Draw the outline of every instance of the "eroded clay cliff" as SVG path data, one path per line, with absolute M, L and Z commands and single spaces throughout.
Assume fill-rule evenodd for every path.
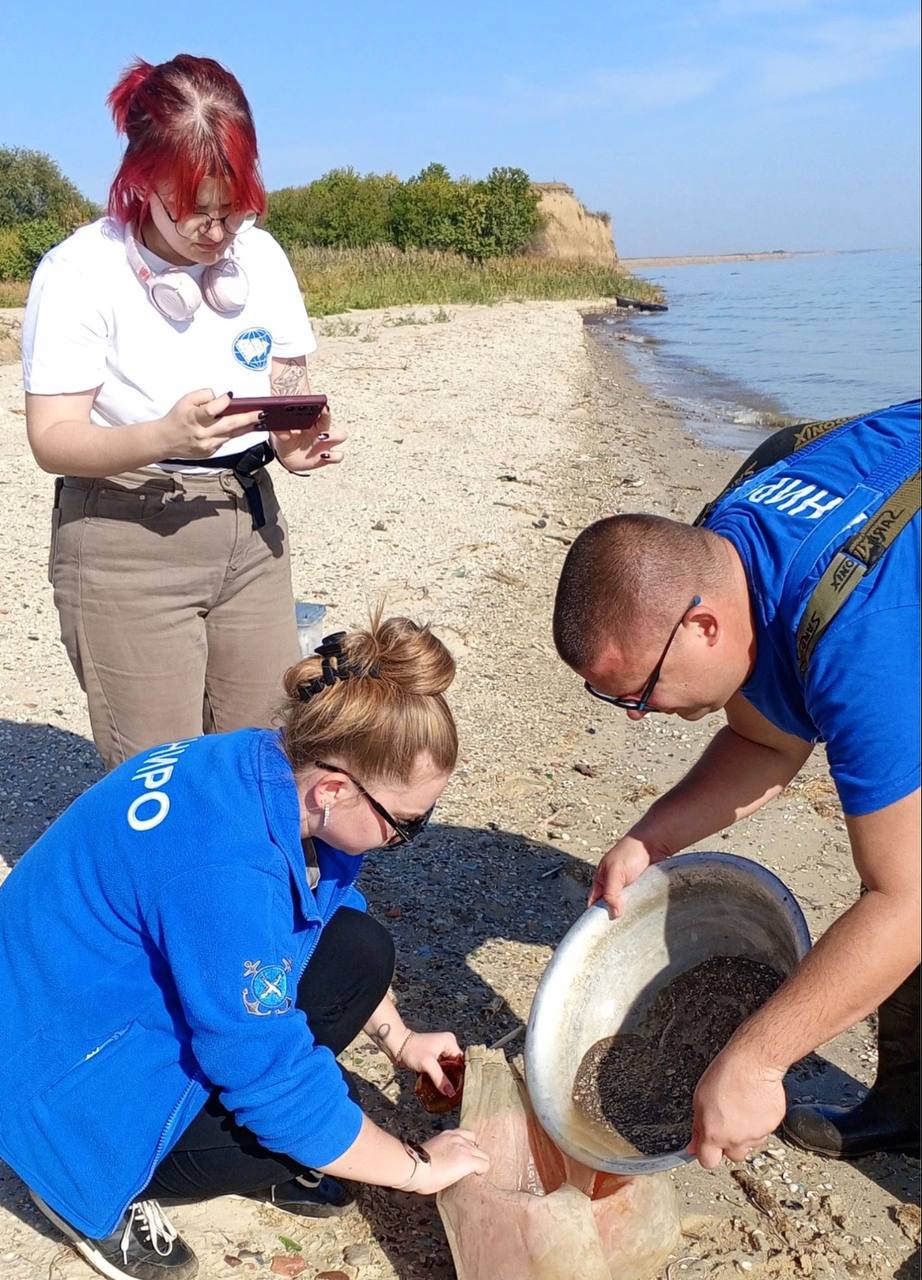
M 571 259 L 578 259 L 611 266 L 617 261 L 610 216 L 605 213 L 590 213 L 578 199 L 568 185 L 554 182 L 533 184 L 540 197 L 540 211 L 545 221 L 544 227 L 532 239 L 527 251 L 544 256 Z

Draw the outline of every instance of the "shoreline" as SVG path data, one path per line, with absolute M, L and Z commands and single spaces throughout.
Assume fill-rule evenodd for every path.
M 699 270 L 649 270 L 646 277 L 661 284 L 668 294 L 669 312 L 661 316 L 627 312 L 623 322 L 607 317 L 596 330 L 625 348 L 641 376 L 660 394 L 689 413 L 709 436 L 733 447 L 745 447 L 746 427 L 775 429 L 795 422 L 836 417 L 918 397 L 919 339 L 919 293 L 904 285 L 918 267 L 916 253 L 845 251 L 751 262 L 727 261 Z
M 627 361 L 633 375 L 655 402 L 678 415 L 687 431 L 711 449 L 748 454 L 765 439 L 766 434 L 804 419 L 786 412 L 780 401 L 712 368 L 682 366 L 669 360 L 669 339 L 644 333 L 636 321 L 645 319 L 625 312 L 623 316 L 616 312 L 591 324 L 591 341 L 605 351 L 616 353 Z
M 603 851 L 694 761 L 716 725 L 651 717 L 635 725 L 585 696 L 578 678 L 557 660 L 549 631 L 553 595 L 566 548 L 586 523 L 611 512 L 638 510 L 689 520 L 735 469 L 736 456 L 705 445 L 637 378 L 622 353 L 595 345 L 581 318 L 590 301 L 445 308 L 447 323 L 429 306 L 360 313 L 317 322 L 320 350 L 310 361 L 312 378 L 351 433 L 345 465 L 302 480 L 274 469 L 275 483 L 292 532 L 294 594 L 327 603 L 329 630 L 361 624 L 376 601 L 432 624 L 459 661 L 450 695 L 462 742 L 458 769 L 427 835 L 410 849 L 367 858 L 361 886 L 393 932 L 399 957 L 394 991 L 410 1025 L 451 1028 L 466 1043 L 491 1043 L 520 1026 L 552 949 L 583 909 L 593 866 Z M 37 469 L 26 446 L 19 369 L 0 367 L 0 438 L 10 519 L 0 527 L 0 548 L 9 584 L 0 646 L 0 755 L 8 779 L 3 842 L 8 863 L 100 772 L 89 736 L 84 701 L 60 645 L 46 569 L 52 478 Z M 334 1268 L 355 1280 L 449 1280 L 454 1274 L 434 1201 L 363 1187 L 358 1214 L 314 1225 L 229 1198 L 170 1212 L 200 1258 L 204 1275 L 220 1280 L 235 1273 L 225 1258 L 246 1246 L 270 1260 L 283 1233 L 302 1243 L 306 1277 Z M 756 1180 L 786 1173 L 803 1205 L 804 1247 L 818 1276 L 844 1274 L 839 1254 L 825 1271 L 811 1233 L 855 1243 L 859 1279 L 887 1280 L 912 1247 L 890 1214 L 918 1185 L 918 1163 L 888 1156 L 840 1166 L 785 1149 L 782 1158 L 755 1157 L 745 1165 Z M 800 900 L 815 936 L 858 894 L 844 826 L 821 760 L 816 760 L 783 798 L 709 846 L 755 858 L 779 873 Z M 752 1246 L 750 1234 L 765 1225 L 725 1168 L 711 1175 L 691 1165 L 673 1178 L 688 1230 L 680 1255 L 732 1268 L 734 1255 L 753 1259 L 753 1279 L 790 1280 L 807 1272 Z M 51 1267 L 69 1280 L 89 1273 L 41 1229 L 20 1181 L 0 1179 L 0 1244 L 7 1280 L 31 1280 Z M 412 1101 L 412 1078 L 396 1077 L 381 1053 L 360 1039 L 343 1056 L 374 1119 L 417 1140 L 431 1134 L 429 1120 Z M 870 1031 L 863 1023 L 824 1051 L 852 1081 L 867 1082 L 873 1068 Z M 799 1087 L 808 1094 L 839 1087 L 823 1073 L 804 1071 Z M 344 1262 L 344 1250 L 365 1245 L 367 1262 Z M 837 1199 L 842 1228 L 822 1206 Z
M 829 256 L 843 252 L 839 250 L 779 250 L 705 255 L 650 256 L 646 257 L 627 258 L 619 257 L 618 263 L 630 271 L 653 267 L 662 268 L 691 265 L 703 265 L 738 262 L 787 259 L 792 257 Z

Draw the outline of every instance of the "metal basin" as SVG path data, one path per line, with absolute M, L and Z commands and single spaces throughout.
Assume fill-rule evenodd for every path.
M 738 856 L 714 853 L 692 853 L 677 856 L 648 869 L 626 892 L 624 915 L 612 921 L 604 904 L 597 903 L 579 918 L 560 943 L 542 978 L 534 998 L 526 1034 L 525 1061 L 528 1093 L 539 1121 L 557 1145 L 569 1155 L 594 1169 L 625 1175 L 665 1171 L 694 1159 L 684 1149 L 659 1155 L 642 1155 L 622 1137 L 578 1110 L 572 1100 L 573 1084 L 583 1056 L 593 1044 L 618 1032 L 632 1032 L 660 989 L 680 974 L 717 955 L 740 956 L 768 964 L 786 977 L 810 948 L 809 932 L 799 905 L 781 880 L 759 864 Z

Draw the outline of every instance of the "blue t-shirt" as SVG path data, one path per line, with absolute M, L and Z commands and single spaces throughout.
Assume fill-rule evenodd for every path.
M 920 403 L 912 401 L 857 418 L 747 480 L 723 499 L 705 521 L 705 527 L 728 539 L 741 557 L 750 587 L 757 646 L 755 666 L 741 693 L 777 728 L 810 741 L 825 741 L 831 772 L 846 814 L 856 816 L 876 811 L 906 796 L 920 785 L 920 702 L 920 520 L 918 512 L 844 604 L 813 651 L 805 677 L 801 677 L 795 652 L 796 629 L 812 592 L 836 551 L 919 464 Z

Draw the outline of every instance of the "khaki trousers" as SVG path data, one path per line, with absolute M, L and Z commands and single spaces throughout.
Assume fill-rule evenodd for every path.
M 108 768 L 158 743 L 251 726 L 266 727 L 283 698 L 281 674 L 299 658 L 290 573 L 289 536 L 267 471 L 257 474 L 268 523 L 254 532 L 240 485 L 234 475 L 200 476 L 138 471 L 101 479 L 66 477 L 58 484 L 49 567 L 63 643 L 86 696 L 95 744 Z

